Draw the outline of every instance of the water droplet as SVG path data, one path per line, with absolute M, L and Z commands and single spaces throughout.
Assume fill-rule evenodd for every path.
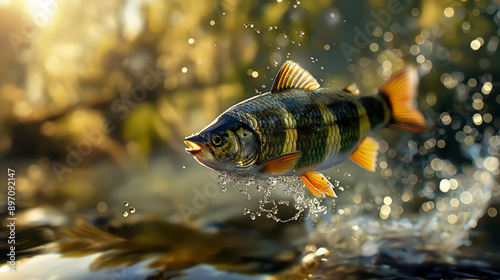
M 129 211 L 131 215 L 132 214 L 136 212 L 136 209 L 134 207 L 130 207 Z
M 251 22 L 249 22 L 248 26 L 251 28 L 255 27 L 253 26 L 255 25 Z
M 227 188 L 226 187 L 222 187 L 222 192 L 226 192 L 227 190 Z
M 250 216 L 251 219 L 254 220 L 255 220 L 256 217 L 254 213 L 251 213 Z
M 247 215 L 247 208 L 244 208 L 243 211 L 243 215 Z
M 129 216 L 129 212 L 127 211 L 126 210 L 123 214 L 123 217 L 128 217 Z
M 127 201 L 124 202 L 125 207 L 129 206 L 129 202 Z
M 184 169 L 187 167 L 184 165 L 181 167 Z

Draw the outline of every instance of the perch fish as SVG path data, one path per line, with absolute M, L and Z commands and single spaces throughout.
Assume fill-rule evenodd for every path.
M 342 89 L 332 89 L 322 88 L 313 76 L 293 61 L 286 61 L 280 69 L 275 79 L 270 92 L 250 98 L 229 108 L 201 131 L 185 139 L 186 149 L 199 163 L 211 169 L 261 177 L 278 176 L 300 176 L 307 187 L 314 195 L 321 197 L 329 196 L 336 197 L 332 184 L 318 171 L 337 165 L 348 158 L 367 170 L 375 171 L 379 144 L 368 133 L 387 127 L 416 132 L 423 132 L 429 129 L 422 114 L 412 105 L 417 94 L 418 75 L 415 69 L 411 68 L 404 69 L 385 82 L 379 89 L 378 94 L 360 95 L 354 84 Z

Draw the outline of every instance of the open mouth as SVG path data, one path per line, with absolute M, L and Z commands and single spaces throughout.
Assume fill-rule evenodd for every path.
M 186 148 L 186 151 L 192 154 L 192 155 L 196 155 L 200 153 L 201 153 L 202 149 L 203 148 L 199 145 L 191 141 L 187 140 L 184 140 L 185 144 L 190 148 Z

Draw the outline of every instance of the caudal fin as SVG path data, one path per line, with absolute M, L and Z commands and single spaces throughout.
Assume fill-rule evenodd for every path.
M 398 128 L 404 130 L 415 132 L 423 132 L 432 130 L 432 127 L 426 125 L 424 116 L 418 110 L 415 105 L 415 99 L 417 95 L 418 79 L 418 74 L 415 68 L 406 68 L 392 77 L 380 87 L 379 91 L 382 96 L 386 97 L 391 108 L 391 112 L 392 120 L 388 127 L 391 128 Z

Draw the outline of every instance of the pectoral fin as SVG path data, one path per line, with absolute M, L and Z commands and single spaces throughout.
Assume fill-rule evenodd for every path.
M 284 174 L 294 168 L 301 156 L 301 152 L 294 152 L 279 156 L 269 160 L 262 164 L 264 167 L 264 173 L 278 175 Z
M 364 168 L 370 171 L 374 172 L 376 168 L 377 157 L 379 148 L 378 142 L 374 139 L 370 137 L 365 137 L 360 144 L 356 150 L 351 153 L 350 157 L 352 161 Z
M 326 195 L 333 197 L 338 197 L 333 190 L 333 185 L 325 178 L 323 174 L 322 174 L 317 171 L 312 170 L 306 172 L 301 178 L 312 194 L 316 196 L 323 197 Z

